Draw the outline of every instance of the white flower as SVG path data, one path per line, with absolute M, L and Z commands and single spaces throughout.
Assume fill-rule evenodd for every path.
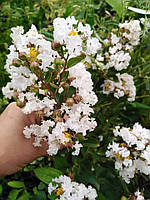
M 114 97 L 118 98 L 119 100 L 119 98 L 125 96 L 123 95 L 127 95 L 128 97 L 128 101 L 134 101 L 135 99 L 136 92 L 136 88 L 134 84 L 133 77 L 130 75 L 126 73 L 122 74 L 118 74 L 120 73 L 116 74 L 116 75 L 118 78 L 118 82 L 116 82 L 109 80 L 105 80 L 103 85 L 100 87 L 103 87 L 103 93 L 108 95 L 109 94 L 113 92 L 114 93 Z
M 146 175 L 150 175 L 150 165 L 149 167 L 150 161 L 150 144 L 149 146 L 150 138 L 150 130 L 143 128 L 139 123 L 135 123 L 133 127 L 133 129 L 129 128 L 125 128 L 125 127 L 121 128 L 118 126 L 113 130 L 114 134 L 117 138 L 117 136 L 122 137 L 123 143 L 120 144 L 116 142 L 112 142 L 114 143 L 108 145 L 106 153 L 106 157 L 115 158 L 115 168 L 120 171 L 119 172 L 120 176 L 124 179 L 126 183 L 130 183 L 130 179 L 134 178 L 135 173 L 142 173 Z
M 87 43 L 86 50 L 87 48 L 86 52 L 89 56 L 90 55 L 96 54 L 98 50 L 100 50 L 102 46 L 97 38 L 91 38 L 87 40 Z
M 141 32 L 140 21 L 138 20 L 131 20 L 130 22 L 126 21 L 124 22 L 126 23 L 120 24 L 119 23 L 119 27 L 123 29 L 124 28 L 125 30 L 129 30 L 127 31 L 129 32 L 125 31 L 123 34 L 124 37 L 128 39 L 130 44 L 133 46 L 137 45 L 140 39 Z
M 52 179 L 52 182 L 49 184 L 48 189 L 49 194 L 51 195 L 52 192 L 55 192 L 60 200 L 84 200 L 82 199 L 87 198 L 89 200 L 96 200 L 97 194 L 96 190 L 90 186 L 87 187 L 82 183 L 79 184 L 79 183 L 71 181 L 70 177 L 64 176 L 61 175 L 59 178 Z M 52 185 L 57 184 L 54 186 Z
M 73 146 L 74 149 L 75 147 L 75 151 L 71 154 L 74 155 L 79 155 L 80 149 L 82 146 L 83 145 L 79 144 L 78 140 Z

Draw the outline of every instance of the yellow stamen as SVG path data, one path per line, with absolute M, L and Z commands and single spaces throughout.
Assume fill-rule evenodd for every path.
M 88 68 L 91 68 L 92 65 L 86 61 L 85 64 Z
M 126 81 L 122 80 L 122 86 L 125 86 L 126 85 Z
M 59 196 L 63 194 L 64 192 L 62 188 L 62 187 L 58 188 L 56 190 L 56 196 Z
M 78 35 L 78 32 L 77 32 L 73 30 L 74 31 L 72 31 L 67 35 L 69 36 L 73 36 Z
M 105 89 L 108 90 L 110 87 L 110 83 L 108 83 L 105 85 Z
M 128 157 L 124 157 L 124 159 L 132 159 L 132 157 L 130 156 L 126 156 Z
M 121 160 L 121 156 L 118 152 L 114 154 L 116 155 L 115 156 L 120 160 Z
M 38 54 L 38 51 L 33 47 L 31 47 L 30 50 L 29 56 L 32 58 L 36 58 Z
M 67 132 L 64 133 L 64 134 L 67 139 L 70 139 L 71 138 L 71 134 Z

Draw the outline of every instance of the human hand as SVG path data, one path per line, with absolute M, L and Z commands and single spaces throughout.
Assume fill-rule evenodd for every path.
M 23 134 L 23 130 L 25 126 L 29 126 L 32 124 L 36 124 L 39 122 L 39 118 L 35 112 L 32 113 L 27 115 L 23 113 L 19 107 L 17 106 L 15 102 L 10 104 L 9 104 L 2 114 L 0 116 L 0 176 L 3 176 L 11 174 L 16 172 L 22 168 L 27 164 L 39 157 L 46 155 L 47 146 L 46 142 L 43 141 L 42 146 L 40 147 L 34 147 L 33 145 L 34 137 L 30 139 L 26 139 Z

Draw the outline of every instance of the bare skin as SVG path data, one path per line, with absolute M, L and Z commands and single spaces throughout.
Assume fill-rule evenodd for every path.
M 25 126 L 28 126 L 32 124 L 36 124 L 39 122 L 39 118 L 38 118 L 36 113 L 35 112 L 31 114 L 27 115 L 24 114 L 19 107 L 17 107 L 15 102 L 10 104 L 9 104 L 2 114 L 0 116 L 0 176 L 10 175 L 11 174 L 16 172 L 22 168 L 27 164 L 44 155 L 46 155 L 47 145 L 47 144 L 43 142 L 41 147 L 34 147 L 33 144 L 34 138 L 28 139 L 25 138 L 23 134 L 23 130 Z

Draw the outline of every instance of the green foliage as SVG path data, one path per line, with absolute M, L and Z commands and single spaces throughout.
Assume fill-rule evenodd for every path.
M 112 5 L 112 8 L 116 11 L 120 18 L 121 18 L 123 11 L 123 7 L 124 9 L 123 4 L 123 0 L 105 0 L 111 7 Z
M 9 194 L 8 197 L 10 200 L 16 200 L 17 198 L 17 197 L 22 190 L 23 189 L 16 190 L 18 189 L 12 189 Z
M 83 60 L 86 56 L 87 55 L 82 54 L 81 55 L 70 59 L 69 60 L 67 64 L 68 69 L 69 68 L 77 64 Z
M 23 188 L 24 186 L 24 182 L 18 181 L 9 181 L 8 184 L 10 187 L 15 188 Z
M 39 167 L 41 168 L 36 168 L 34 171 L 34 172 L 38 178 L 42 181 L 47 184 L 49 184 L 53 178 L 58 177 L 63 174 L 62 173 L 62 172 L 54 168 L 46 167 Z

